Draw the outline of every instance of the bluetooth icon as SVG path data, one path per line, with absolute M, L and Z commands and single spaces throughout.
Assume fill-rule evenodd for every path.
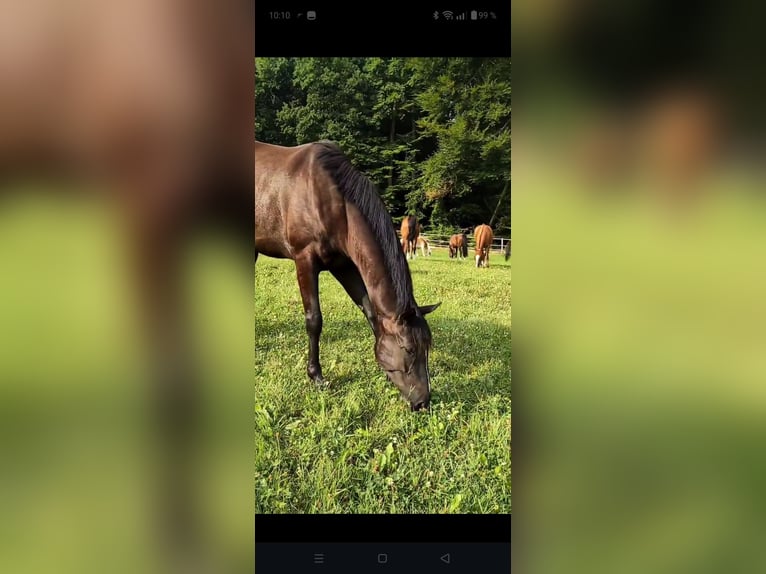
M 436 20 L 440 19 L 439 18 L 439 13 L 438 11 L 434 11 L 433 15 L 433 19 Z

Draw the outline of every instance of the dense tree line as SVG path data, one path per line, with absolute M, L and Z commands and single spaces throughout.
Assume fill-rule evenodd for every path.
M 511 193 L 511 68 L 510 59 L 472 58 L 255 58 L 255 138 L 268 143 L 295 145 L 323 139 L 335 140 L 361 170 L 371 176 L 396 221 L 407 213 L 414 213 L 429 229 L 447 231 L 491 222 L 497 234 L 510 235 Z

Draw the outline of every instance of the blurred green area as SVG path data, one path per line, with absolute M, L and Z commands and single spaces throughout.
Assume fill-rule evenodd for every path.
M 116 212 L 106 204 L 74 199 L 68 194 L 39 195 L 22 186 L 3 198 L 0 208 L 0 449 L 3 458 L 0 464 L 0 572 L 114 573 L 168 572 L 159 547 L 155 480 L 163 461 L 158 459 L 158 437 L 146 417 L 151 398 L 145 343 L 139 335 L 138 313 Z M 207 555 L 214 572 L 245 571 L 252 566 L 252 462 L 241 454 L 252 448 L 252 277 L 240 258 L 243 254 L 214 238 L 198 236 L 189 254 L 187 284 L 198 354 L 195 358 L 202 372 L 205 411 L 194 463 L 195 504 L 200 508 L 205 548 L 189 548 L 189 561 L 201 566 L 200 555 Z
M 766 458 L 762 455 L 766 437 L 766 270 L 765 179 L 752 170 L 724 166 L 705 173 L 680 203 L 647 170 L 599 189 L 562 155 L 517 141 L 525 161 L 517 166 L 515 258 L 516 331 L 523 369 L 519 392 L 527 439 L 515 475 L 521 551 L 527 573 L 756 572 L 766 571 L 766 494 Z
M 766 437 L 766 271 L 766 173 L 763 169 L 766 82 L 754 55 L 764 52 L 758 8 L 738 3 L 587 2 L 527 2 L 514 2 L 514 52 L 530 73 L 515 94 L 523 101 L 514 121 L 514 226 L 517 412 L 523 417 L 514 475 L 516 502 L 515 564 L 526 573 L 749 573 L 766 571 L 766 465 L 763 454 Z

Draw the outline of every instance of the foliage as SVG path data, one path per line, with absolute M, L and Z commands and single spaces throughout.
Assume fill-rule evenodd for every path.
M 377 184 L 384 201 L 395 219 L 412 212 L 426 225 L 459 229 L 489 222 L 495 214 L 493 225 L 497 234 L 510 235 L 511 67 L 510 59 L 478 58 L 255 58 L 255 139 L 288 146 L 324 139 L 335 140 L 362 171 Z

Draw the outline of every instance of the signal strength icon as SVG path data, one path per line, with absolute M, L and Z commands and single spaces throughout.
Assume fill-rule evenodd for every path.
M 443 11 L 442 13 L 445 19 L 448 20 L 452 20 L 453 18 L 453 12 L 451 11 Z
M 465 20 L 466 18 L 466 14 L 464 13 L 462 13 L 456 17 L 456 20 Z

